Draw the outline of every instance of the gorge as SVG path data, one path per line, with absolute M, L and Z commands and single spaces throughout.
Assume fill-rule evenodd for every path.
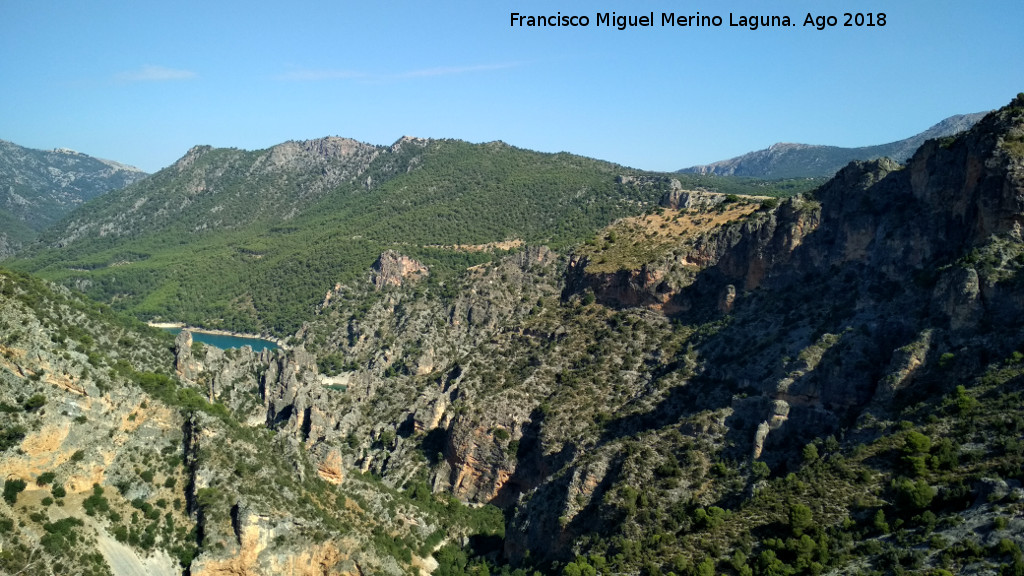
M 117 575 L 109 541 L 146 563 L 194 576 L 276 574 L 622 574 L 1021 573 L 1024 539 L 1020 400 L 1024 391 L 1024 93 L 958 136 L 926 141 L 903 165 L 887 158 L 849 164 L 821 186 L 793 191 L 789 185 L 637 171 L 568 154 L 544 155 L 507 146 L 404 138 L 386 148 L 335 138 L 284 144 L 256 152 L 195 147 L 171 167 L 83 207 L 0 271 L 0 467 L 6 495 L 0 506 L 0 570 Z M 195 346 L 197 333 L 169 334 L 138 321 L 158 317 L 288 339 L 278 348 Z

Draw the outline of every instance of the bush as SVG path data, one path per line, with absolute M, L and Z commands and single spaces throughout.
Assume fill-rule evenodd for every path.
M 897 500 L 902 508 L 917 510 L 925 508 L 929 505 L 936 494 L 936 490 L 929 485 L 924 479 L 920 479 L 913 481 L 906 479 L 898 481 L 894 481 L 894 487 L 896 492 Z
M 32 412 L 37 410 L 46 404 L 46 397 L 41 394 L 35 394 L 25 401 L 24 405 L 25 411 Z
M 83 502 L 83 507 L 87 515 L 93 516 L 97 511 L 105 513 L 109 511 L 110 509 L 108 500 L 103 496 L 104 490 L 99 484 L 93 484 L 93 494 L 85 500 Z
M 819 453 L 816 446 L 813 444 L 807 444 L 803 449 L 802 453 L 803 459 L 805 463 L 813 463 L 819 459 Z
M 873 518 L 872 524 L 874 528 L 883 534 L 888 534 L 890 530 L 890 527 L 887 521 L 883 510 L 879 509 L 876 513 Z
M 76 518 L 68 517 L 52 523 L 45 524 L 44 528 L 47 533 L 41 538 L 40 542 L 47 551 L 52 554 L 57 554 L 66 551 L 74 545 L 78 538 L 75 528 L 85 525 L 82 521 Z
M 26 435 L 27 433 L 27 429 L 20 425 L 15 425 L 15 426 L 0 428 L 0 451 L 4 451 L 15 446 L 19 445 Z
M 904 453 L 913 455 L 920 454 L 925 454 L 929 452 L 931 448 L 931 440 L 928 436 L 916 431 L 912 431 L 907 434 L 904 443 Z
M 962 385 L 958 385 L 952 394 L 947 404 L 952 408 L 953 412 L 962 416 L 971 416 L 979 405 L 978 400 L 971 396 Z
M 764 462 L 760 461 L 756 461 L 752 466 L 752 475 L 757 479 L 766 479 L 770 476 L 771 472 L 770 467 Z
M 813 514 L 809 507 L 800 503 L 796 503 L 791 506 L 788 513 L 789 525 L 795 536 L 799 537 L 803 535 L 805 531 L 813 526 Z
M 5 480 L 4 484 L 3 495 L 4 500 L 10 505 L 13 506 L 17 500 L 18 494 L 26 489 L 27 483 L 23 480 L 17 478 Z

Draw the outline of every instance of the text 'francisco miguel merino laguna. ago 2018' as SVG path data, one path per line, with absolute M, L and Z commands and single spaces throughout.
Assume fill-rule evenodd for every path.
M 634 27 L 721 27 L 727 22 L 729 27 L 741 27 L 753 30 L 763 28 L 796 26 L 789 16 L 771 15 L 736 15 L 729 13 L 727 19 L 717 15 L 705 15 L 698 12 L 691 15 L 678 15 L 674 13 L 661 13 L 657 19 L 654 12 L 641 15 L 619 15 L 614 12 L 596 13 L 593 19 L 586 15 L 563 15 L 558 11 L 555 15 L 526 15 L 518 13 L 511 13 L 511 27 L 589 27 L 593 23 L 595 27 L 606 27 L 621 30 Z M 845 13 L 840 17 L 833 15 L 815 15 L 809 12 L 803 20 L 803 27 L 810 26 L 819 30 L 840 25 L 851 27 L 880 27 L 886 25 L 886 13 Z

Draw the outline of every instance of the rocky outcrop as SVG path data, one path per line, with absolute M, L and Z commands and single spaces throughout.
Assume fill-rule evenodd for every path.
M 644 265 L 637 270 L 622 270 L 612 273 L 592 273 L 587 271 L 588 260 L 576 258 L 570 260 L 567 278 L 567 295 L 592 290 L 599 302 L 616 307 L 644 306 L 672 315 L 709 309 L 730 310 L 738 291 L 750 291 L 758 288 L 772 269 L 789 261 L 794 250 L 818 227 L 820 219 L 820 204 L 814 200 L 798 198 L 784 203 L 777 208 L 755 212 L 747 219 L 726 224 L 681 246 L 666 259 Z
M 674 179 L 671 182 L 671 190 L 664 195 L 659 202 L 660 206 L 665 208 L 679 210 L 686 210 L 693 209 L 706 210 L 712 208 L 724 202 L 726 198 L 726 194 L 699 191 L 683 190 L 679 181 Z
M 494 431 L 502 428 L 489 429 L 483 426 L 468 428 L 457 424 L 448 437 L 448 443 L 445 450 L 446 458 L 451 470 L 448 480 L 451 492 L 465 501 L 482 502 L 490 502 L 494 500 L 514 472 L 514 455 L 508 454 L 507 443 L 503 446 Z
M 190 566 L 190 573 L 196 576 L 269 576 L 277 574 L 286 574 L 300 576 L 341 576 L 362 574 L 357 565 L 332 542 L 317 544 L 306 542 L 283 546 L 273 544 L 295 537 L 296 527 L 289 522 L 276 521 L 268 516 L 257 513 L 247 507 L 240 507 L 234 512 L 236 541 L 230 554 L 206 555 L 198 557 Z
M 404 282 L 414 281 L 429 275 L 429 271 L 426 266 L 412 259 L 390 250 L 381 254 L 372 266 L 371 281 L 378 291 L 390 286 L 401 286 Z

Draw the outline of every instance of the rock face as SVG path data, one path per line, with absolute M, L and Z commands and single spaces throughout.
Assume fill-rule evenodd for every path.
M 718 205 L 725 201 L 725 195 L 721 194 L 687 190 L 683 190 L 679 181 L 673 179 L 671 182 L 672 189 L 663 196 L 658 204 L 664 208 L 684 210 L 694 208 L 708 209 Z
M 756 437 L 754 454 L 778 449 L 798 438 L 834 429 L 865 407 L 875 394 L 892 395 L 892 388 L 874 387 L 877 380 L 903 382 L 922 359 L 892 360 L 891 367 L 860 378 L 850 372 L 825 374 L 818 366 L 822 358 L 859 358 L 867 364 L 889 365 L 893 350 L 913 343 L 923 331 L 941 330 L 948 346 L 974 337 L 983 326 L 1018 324 L 1024 315 L 1020 296 L 1007 289 L 998 272 L 963 261 L 963 254 L 976 254 L 975 260 L 996 258 L 995 267 L 1019 249 L 1024 199 L 1021 158 L 1003 144 L 1020 131 L 1019 104 L 981 120 L 975 129 L 953 142 L 925 142 L 905 168 L 887 159 L 848 165 L 808 201 L 790 201 L 752 222 L 727 228 L 702 240 L 685 258 L 703 267 L 691 283 L 672 298 L 693 315 L 708 307 L 717 294 L 717 309 L 739 315 L 745 331 L 764 331 L 764 318 L 779 302 L 800 302 L 803 313 L 784 312 L 790 318 L 821 313 L 837 316 L 831 325 L 847 332 L 834 334 L 796 351 L 802 356 L 788 366 L 786 376 L 765 371 L 758 389 L 772 402 L 769 406 L 752 397 L 736 407 L 748 419 L 764 422 Z M 722 377 L 748 378 L 755 372 L 747 362 L 719 370 Z M 745 309 L 753 316 L 743 321 Z
M 258 513 L 248 508 L 239 507 L 234 513 L 235 540 L 232 544 L 232 553 L 226 557 L 201 556 L 190 566 L 190 573 L 197 576 L 259 576 L 277 574 L 293 574 L 297 576 L 344 576 L 362 573 L 356 564 L 333 543 L 315 544 L 300 544 L 284 548 L 272 549 L 272 543 L 277 539 L 284 540 L 295 536 L 296 526 Z
M 399 286 L 408 281 L 414 281 L 429 275 L 427 267 L 412 259 L 390 250 L 381 254 L 372 266 L 371 280 L 377 290 L 392 286 Z

